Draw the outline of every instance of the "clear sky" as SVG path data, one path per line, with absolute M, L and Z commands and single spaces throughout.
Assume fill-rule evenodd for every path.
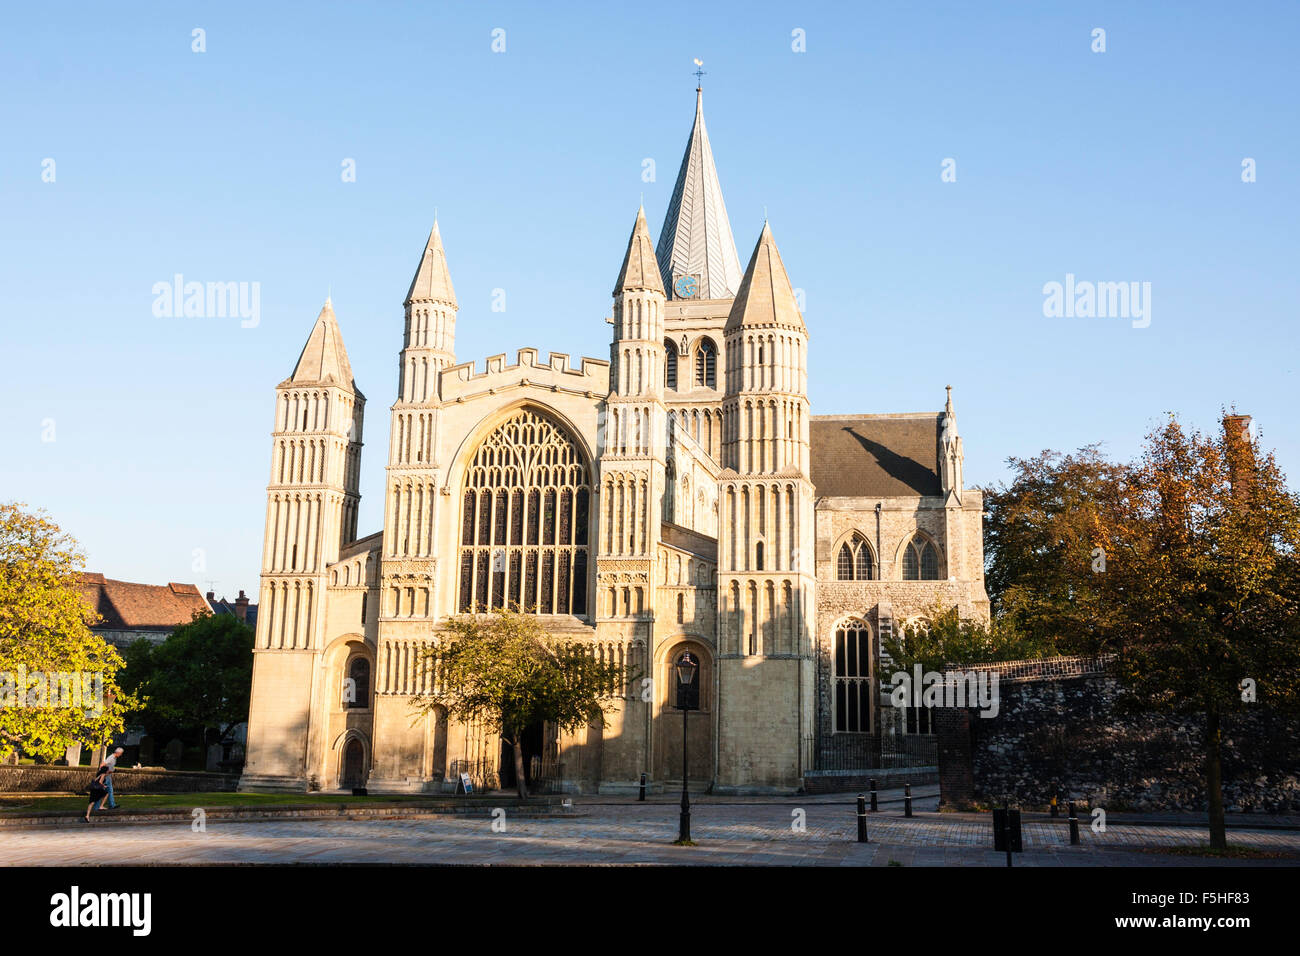
M 705 116 L 742 264 L 748 260 L 766 212 L 794 286 L 805 290 L 813 413 L 937 411 L 951 383 L 965 445 L 967 485 L 1005 479 L 1007 458 L 1101 441 L 1114 457 L 1129 458 L 1166 410 L 1213 429 L 1224 405 L 1252 415 L 1296 487 L 1300 473 L 1300 421 L 1295 401 L 1300 155 L 1298 3 L 608 4 L 230 4 L 10 5 L 0 39 L 0 495 L 42 507 L 85 545 L 90 568 L 124 580 L 190 582 L 257 594 L 275 385 L 289 374 L 324 299 L 331 291 L 358 385 L 368 397 L 360 533 L 376 531 L 405 295 L 436 209 L 460 305 L 456 347 L 462 361 L 523 347 L 608 358 L 610 292 L 641 196 L 657 237 L 694 111 L 693 57 L 704 59 Z M 156 317 L 153 287 L 180 272 L 187 281 L 260 282 L 260 319 Z M 1044 284 L 1077 280 L 1151 283 L 1151 319 L 1044 317 Z M 493 289 L 506 290 L 506 312 L 492 312 Z M 194 28 L 205 30 L 206 53 L 192 52 Z M 1254 159 L 1257 182 L 1241 181 L 1245 158 Z M 1093 29 L 1105 29 L 1105 53 L 1093 52 Z M 655 160 L 656 181 L 642 182 L 643 160 Z M 505 52 L 492 52 L 495 28 L 505 30 Z M 344 160 L 355 160 L 356 182 L 343 182 Z M 941 181 L 947 158 L 955 160 L 956 182 Z

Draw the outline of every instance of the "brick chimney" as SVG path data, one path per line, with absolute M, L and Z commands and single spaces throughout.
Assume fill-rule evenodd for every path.
M 205 595 L 206 599 L 210 605 L 215 603 L 215 592 L 212 590 L 208 590 Z
M 1225 445 L 1228 459 L 1229 473 L 1233 491 L 1238 495 L 1246 491 L 1249 476 L 1253 470 L 1253 444 L 1250 432 L 1251 415 L 1228 414 L 1223 418 Z
M 235 602 L 235 612 L 240 621 L 246 621 L 247 611 L 250 601 L 243 590 L 241 589 Z

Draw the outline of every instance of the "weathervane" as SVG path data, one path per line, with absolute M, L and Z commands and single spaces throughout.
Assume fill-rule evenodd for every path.
M 693 73 L 697 78 L 697 89 L 702 88 L 702 76 L 707 74 L 702 69 L 702 60 L 698 58 L 694 58 L 694 63 L 698 69 Z

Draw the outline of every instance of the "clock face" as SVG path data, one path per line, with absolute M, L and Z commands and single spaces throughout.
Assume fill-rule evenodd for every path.
M 698 279 L 695 275 L 685 275 L 677 278 L 674 283 L 674 290 L 677 297 L 682 298 L 693 298 L 697 295 L 699 286 Z

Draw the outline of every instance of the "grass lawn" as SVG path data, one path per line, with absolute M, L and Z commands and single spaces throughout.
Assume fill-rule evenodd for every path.
M 487 795 L 458 796 L 451 794 L 387 794 L 362 797 L 342 794 L 273 793 L 267 794 L 224 792 L 196 792 L 190 793 L 156 794 L 118 793 L 117 800 L 120 808 L 135 810 L 177 808 L 192 808 L 324 805 L 344 803 L 359 805 L 371 805 L 387 803 L 423 803 L 453 800 L 464 802 L 492 801 L 499 805 L 503 797 Z M 0 797 L 0 814 L 5 814 L 76 810 L 84 813 L 90 797 L 65 794 L 6 796 Z

